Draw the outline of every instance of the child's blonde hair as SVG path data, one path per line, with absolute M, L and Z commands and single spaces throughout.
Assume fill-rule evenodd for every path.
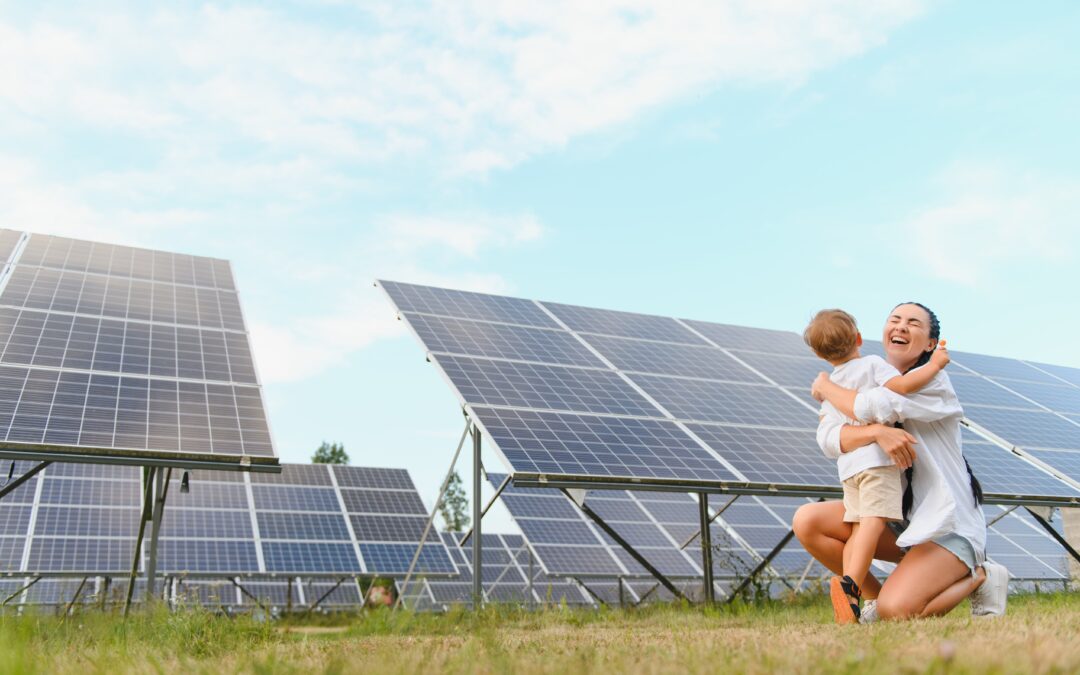
M 855 318 L 848 313 L 839 309 L 826 309 L 818 312 L 806 328 L 803 334 L 803 338 L 807 345 L 821 358 L 831 362 L 836 361 L 848 355 L 857 347 L 859 334 Z

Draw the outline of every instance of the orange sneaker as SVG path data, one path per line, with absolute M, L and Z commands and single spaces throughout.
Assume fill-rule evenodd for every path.
M 830 580 L 830 598 L 833 606 L 835 622 L 840 625 L 859 623 L 860 609 L 859 604 L 862 592 L 850 577 L 833 576 Z

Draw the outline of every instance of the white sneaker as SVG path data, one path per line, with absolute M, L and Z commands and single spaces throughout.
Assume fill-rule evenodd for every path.
M 972 616 L 981 617 L 1005 616 L 1008 590 L 1009 572 L 1004 566 L 987 560 L 982 566 L 986 575 L 984 582 L 970 596 Z
M 859 621 L 860 624 L 867 624 L 874 623 L 880 620 L 877 609 L 877 600 L 875 599 L 865 601 L 861 610 Z

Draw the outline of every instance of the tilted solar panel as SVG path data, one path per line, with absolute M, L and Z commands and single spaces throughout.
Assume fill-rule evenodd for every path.
M 158 569 L 161 574 L 214 575 L 278 574 L 283 576 L 354 574 L 404 576 L 422 534 L 427 512 L 405 470 L 342 466 L 285 464 L 280 475 L 201 471 L 193 472 L 189 493 L 181 492 L 178 471 L 170 487 L 160 539 Z M 130 571 L 141 504 L 140 470 L 136 467 L 83 464 L 53 464 L 0 501 L 0 573 L 55 573 L 121 575 Z M 456 571 L 443 544 L 434 538 L 425 545 L 415 573 L 433 575 L 451 575 Z
M 228 261 L 35 234 L 0 230 L 0 256 L 5 249 L 9 263 L 0 275 L 0 456 L 42 458 L 73 455 L 87 462 L 99 457 L 138 465 L 149 459 L 169 461 L 178 466 L 196 466 L 199 462 L 272 468 L 276 461 L 248 336 Z
M 835 463 L 822 455 L 815 440 L 818 406 L 808 395 L 809 382 L 828 365 L 815 357 L 795 333 L 590 308 L 382 281 L 378 282 L 445 376 L 465 409 L 511 470 L 516 484 L 591 487 L 675 487 L 692 490 L 829 496 L 839 492 Z M 1035 452 L 1080 451 L 1080 416 L 1068 378 L 1022 362 L 956 353 L 956 388 L 970 418 L 987 430 Z M 975 447 L 980 466 L 996 476 L 990 500 L 1016 501 L 1019 497 L 1050 502 L 1077 499 L 1075 488 L 998 445 Z M 1012 391 L 971 371 L 979 367 L 1012 380 L 1026 393 Z M 880 343 L 865 342 L 866 353 L 881 353 Z M 1051 411 L 1036 400 L 1051 402 L 1061 410 Z M 1016 468 L 1008 485 L 1001 483 Z

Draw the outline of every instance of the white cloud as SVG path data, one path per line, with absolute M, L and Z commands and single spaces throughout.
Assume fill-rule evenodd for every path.
M 1028 263 L 1062 264 L 1074 260 L 1080 241 L 1080 180 L 1058 178 L 1008 170 L 990 165 L 959 164 L 949 168 L 938 177 L 945 196 L 936 203 L 917 212 L 899 226 L 899 231 L 912 232 L 913 249 L 933 276 L 946 280 L 972 286 L 1013 265 Z
M 329 21 L 315 13 L 301 17 L 256 6 L 153 9 L 137 4 L 122 13 L 68 11 L 56 19 L 44 9 L 38 19 L 0 22 L 0 99 L 25 115 L 46 121 L 75 120 L 104 129 L 122 129 L 177 146 L 193 143 L 220 144 L 242 138 L 280 154 L 320 156 L 328 161 L 370 163 L 397 157 L 430 159 L 449 173 L 482 173 L 514 164 L 585 134 L 630 121 L 643 111 L 730 81 L 791 82 L 883 43 L 889 31 L 921 11 L 916 0 L 798 2 L 787 0 L 700 0 L 676 3 L 633 0 L 406 3 L 396 1 L 352 8 L 333 7 L 351 20 Z
M 534 216 L 499 217 L 488 214 L 474 214 L 453 219 L 395 213 L 381 218 L 372 233 L 363 237 L 353 266 L 326 269 L 304 280 L 316 287 L 337 289 L 332 311 L 289 317 L 287 324 L 258 319 L 251 322 L 250 330 L 263 383 L 294 381 L 318 374 L 346 362 L 351 355 L 379 340 L 404 334 L 404 328 L 394 317 L 389 305 L 371 286 L 375 277 L 489 293 L 508 293 L 513 287 L 497 274 L 432 271 L 456 267 L 453 263 L 485 253 L 494 253 L 534 241 L 542 236 L 543 228 Z M 432 259 L 445 258 L 435 265 Z

